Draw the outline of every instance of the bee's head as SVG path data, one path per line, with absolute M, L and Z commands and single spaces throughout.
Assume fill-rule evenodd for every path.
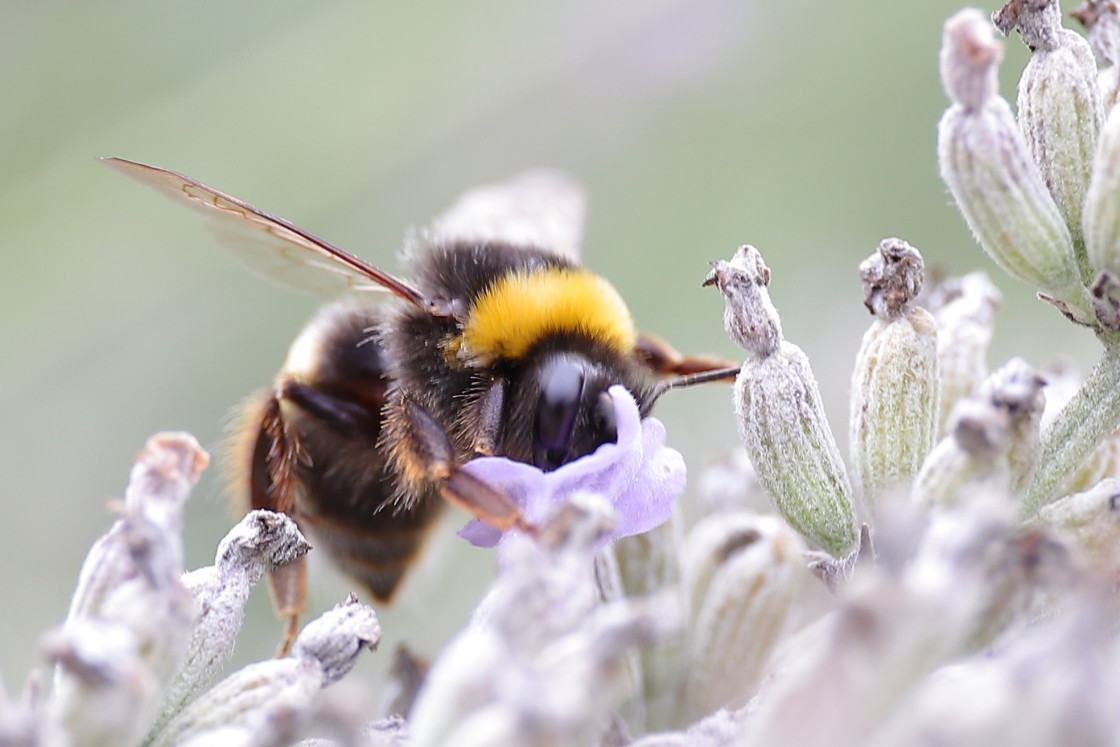
M 533 430 L 533 463 L 547 471 L 590 453 L 603 443 L 615 441 L 617 436 L 613 401 L 607 392 L 608 387 L 619 382 L 602 367 L 580 355 L 568 353 L 548 358 L 534 373 L 539 392 L 535 407 Z

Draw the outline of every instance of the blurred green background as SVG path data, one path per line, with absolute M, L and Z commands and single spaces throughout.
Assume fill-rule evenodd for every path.
M 81 559 L 112 519 L 106 501 L 121 495 L 133 457 L 154 431 L 185 428 L 216 450 L 231 411 L 248 393 L 270 382 L 290 341 L 317 302 L 266 284 L 241 269 L 201 228 L 197 216 L 97 164 L 94 156 L 119 155 L 176 169 L 272 211 L 392 270 L 403 231 L 440 211 L 464 188 L 537 166 L 562 167 L 586 183 L 592 198 L 585 261 L 618 285 L 642 325 L 686 350 L 738 355 L 722 332 L 720 297 L 700 285 L 711 259 L 729 256 L 739 242 L 759 245 L 774 273 L 771 289 L 788 337 L 809 352 L 839 439 L 846 442 L 846 391 L 856 347 L 869 319 L 861 306 L 855 267 L 885 236 L 902 236 L 923 250 L 928 264 L 954 274 L 985 267 L 1006 293 L 992 362 L 1020 352 L 1040 366 L 1062 350 L 1087 369 L 1095 343 L 996 270 L 974 245 L 936 174 L 935 124 L 946 103 L 936 74 L 941 25 L 960 1 L 827 3 L 720 0 L 414 2 L 256 0 L 216 3 L 152 0 L 144 3 L 14 2 L 0 3 L 0 489 L 5 515 L 0 524 L 0 672 L 11 690 L 40 659 L 36 643 L 41 630 L 62 620 Z M 450 525 L 395 607 L 382 613 L 387 640 L 366 671 L 373 680 L 401 639 L 430 654 L 461 626 L 491 573 L 491 556 L 449 536 Z M 667 396 L 658 411 L 695 475 L 708 460 L 737 445 L 727 388 L 716 386 Z M 209 470 L 187 511 L 189 563 L 206 565 L 229 522 L 219 470 Z M 263 592 L 254 598 L 239 660 L 268 656 L 278 633 Z M 341 600 L 349 586 L 324 567 L 314 585 L 314 610 Z M 1013 39 L 1001 79 L 1010 96 L 1026 52 Z

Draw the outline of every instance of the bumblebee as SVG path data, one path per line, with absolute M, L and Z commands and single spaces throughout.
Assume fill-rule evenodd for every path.
M 272 388 L 257 395 L 246 408 L 234 450 L 236 468 L 245 475 L 240 505 L 286 512 L 344 570 L 380 601 L 390 600 L 447 501 L 498 527 L 531 530 L 510 498 L 459 469 L 477 455 L 500 455 L 551 471 L 616 439 L 613 405 L 606 389 L 619 383 L 632 393 L 644 417 L 662 392 L 678 386 L 732 377 L 737 369 L 713 358 L 685 357 L 657 339 L 636 331 L 626 304 L 611 284 L 578 263 L 585 202 L 582 190 L 563 175 L 536 171 L 468 192 L 413 240 L 405 256 L 411 279 L 395 277 L 287 222 L 179 173 L 111 157 L 106 164 L 206 213 L 213 227 L 252 268 L 289 285 L 313 291 L 372 290 L 394 293 L 402 303 L 374 304 L 351 298 L 326 306 L 297 337 Z M 306 567 L 301 561 L 272 573 L 270 582 L 278 615 L 288 620 L 286 642 L 292 641 L 306 600 Z

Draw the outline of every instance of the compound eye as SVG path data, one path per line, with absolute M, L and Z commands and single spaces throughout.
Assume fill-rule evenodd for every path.
M 574 428 L 581 406 L 585 377 L 584 368 L 575 361 L 564 359 L 559 359 L 546 368 L 541 375 L 541 394 L 537 404 L 535 446 L 535 459 L 537 466 L 547 470 L 555 469 L 568 461 Z

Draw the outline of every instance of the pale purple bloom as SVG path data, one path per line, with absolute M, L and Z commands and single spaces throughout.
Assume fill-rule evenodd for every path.
M 463 467 L 471 475 L 504 492 L 520 506 L 527 522 L 540 525 L 576 491 L 593 492 L 607 499 L 618 514 L 617 523 L 605 540 L 646 532 L 669 519 L 674 498 L 682 492 L 685 484 L 685 466 L 681 453 L 664 445 L 665 427 L 653 417 L 641 419 L 634 398 L 624 387 L 616 385 L 608 390 L 614 402 L 617 426 L 617 443 L 606 443 L 591 453 L 548 473 L 532 465 L 500 457 L 479 457 Z M 496 545 L 502 537 L 501 531 L 479 520 L 472 520 L 458 534 L 477 546 L 488 547 Z

